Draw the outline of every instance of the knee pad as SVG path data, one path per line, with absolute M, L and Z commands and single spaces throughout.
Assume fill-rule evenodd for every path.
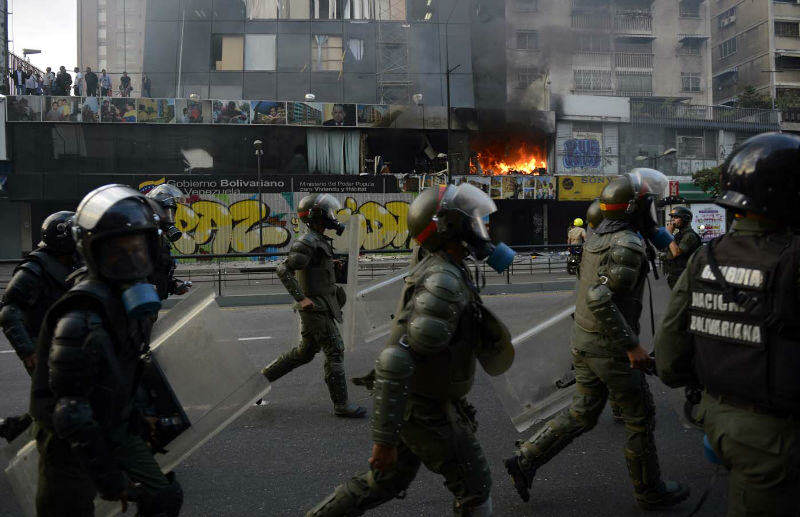
M 138 516 L 145 517 L 178 517 L 183 501 L 183 492 L 173 473 L 169 473 L 167 478 L 171 481 L 168 486 L 154 493 L 148 494 L 141 494 L 137 499 Z

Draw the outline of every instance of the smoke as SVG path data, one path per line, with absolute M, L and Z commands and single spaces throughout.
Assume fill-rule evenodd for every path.
M 529 85 L 508 101 L 524 109 L 547 110 L 553 109 L 550 101 L 551 79 L 550 73 L 551 64 L 558 63 L 571 62 L 573 54 L 578 47 L 575 33 L 568 27 L 551 25 L 538 29 L 538 52 L 530 54 L 537 60 L 529 62 L 517 62 L 518 66 L 525 69 L 531 80 Z

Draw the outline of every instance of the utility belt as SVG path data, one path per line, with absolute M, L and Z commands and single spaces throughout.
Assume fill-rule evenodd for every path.
M 782 419 L 796 419 L 800 420 L 800 414 L 787 411 L 778 410 L 738 398 L 727 395 L 719 395 L 706 391 L 707 394 L 719 402 L 743 410 L 762 415 L 770 416 Z

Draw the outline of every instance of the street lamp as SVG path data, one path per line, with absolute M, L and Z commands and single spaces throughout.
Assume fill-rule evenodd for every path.
M 258 216 L 259 232 L 259 248 L 263 250 L 263 225 L 261 220 L 262 214 L 262 208 L 263 204 L 262 197 L 261 168 L 261 158 L 263 154 L 263 142 L 258 139 L 253 142 L 253 145 L 257 159 L 257 172 L 258 194 L 258 201 L 259 199 L 258 208 L 259 212 Z
M 23 57 L 29 61 L 29 60 L 28 56 L 34 54 L 40 54 L 42 51 L 39 49 L 35 49 L 23 48 Z
M 634 159 L 635 161 L 640 162 L 648 161 L 652 164 L 652 168 L 658 169 L 658 161 L 663 158 L 677 153 L 677 149 L 671 148 L 655 156 L 651 156 L 643 154 L 637 155 Z
M 307 102 L 311 102 L 315 100 L 315 94 L 311 93 L 306 93 L 304 97 L 304 98 Z

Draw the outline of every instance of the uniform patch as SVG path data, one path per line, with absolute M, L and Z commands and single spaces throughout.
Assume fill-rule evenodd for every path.
M 720 266 L 720 269 L 727 283 L 736 286 L 757 289 L 763 288 L 765 276 L 761 270 L 743 267 L 731 266 Z M 715 282 L 716 278 L 709 265 L 705 265 L 701 274 L 701 279 Z
M 738 313 L 746 311 L 740 306 L 733 302 L 725 302 L 723 294 L 719 293 L 697 292 L 692 292 L 692 298 L 691 307 L 696 309 L 710 311 L 727 313 L 728 312 Z
M 763 334 L 760 326 L 732 321 L 719 319 L 696 315 L 691 315 L 689 328 L 690 332 L 726 340 L 753 345 L 759 345 L 763 344 Z

